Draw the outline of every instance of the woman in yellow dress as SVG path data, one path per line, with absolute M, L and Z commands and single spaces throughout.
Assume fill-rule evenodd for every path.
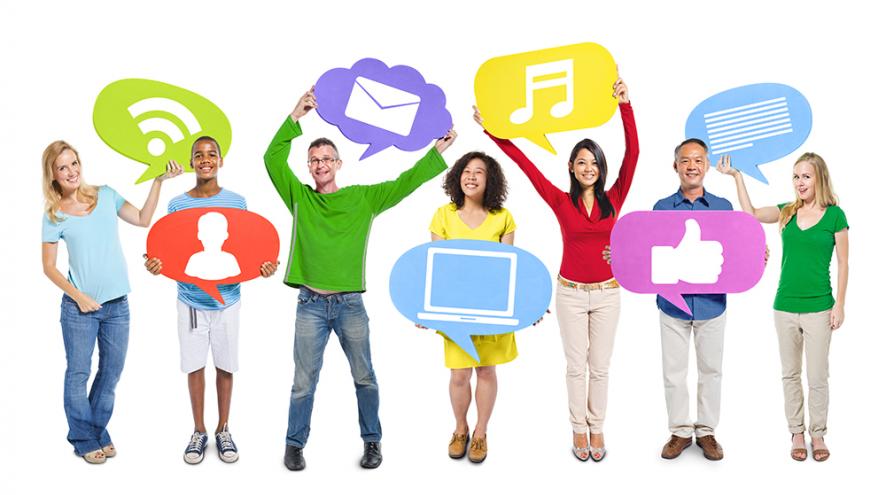
M 470 152 L 458 159 L 446 176 L 443 187 L 452 202 L 437 209 L 430 226 L 432 240 L 457 239 L 481 240 L 513 244 L 516 225 L 510 213 L 502 206 L 507 196 L 507 183 L 499 163 L 483 152 Z M 449 393 L 457 426 L 449 444 L 449 457 L 460 460 L 467 452 L 470 462 L 481 463 L 487 456 L 486 431 L 497 393 L 496 365 L 510 362 L 518 356 L 513 332 L 499 335 L 483 335 L 470 337 L 480 357 L 479 363 L 444 335 L 445 365 L 451 369 Z M 477 411 L 477 422 L 472 435 L 469 435 L 467 412 L 471 402 L 471 378 L 474 368 L 477 374 L 475 396 Z

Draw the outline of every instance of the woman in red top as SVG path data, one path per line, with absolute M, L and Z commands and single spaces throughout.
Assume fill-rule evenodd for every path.
M 573 149 L 568 162 L 571 191 L 565 192 L 555 187 L 514 144 L 486 133 L 525 173 L 541 197 L 552 209 L 560 225 L 563 242 L 563 256 L 558 277 L 556 308 L 567 364 L 566 376 L 570 415 L 574 434 L 573 453 L 580 460 L 602 461 L 606 453 L 602 429 L 605 416 L 608 384 L 608 371 L 620 306 L 619 286 L 613 277 L 610 266 L 600 255 L 609 242 L 611 232 L 629 190 L 637 163 L 639 148 L 635 122 L 626 84 L 619 78 L 615 83 L 613 96 L 618 99 L 625 136 L 625 153 L 617 180 L 609 190 L 604 190 L 607 173 L 606 159 L 599 145 L 590 139 L 582 139 Z M 482 126 L 482 118 L 475 107 L 474 119 Z M 590 429 L 590 447 L 586 435 Z

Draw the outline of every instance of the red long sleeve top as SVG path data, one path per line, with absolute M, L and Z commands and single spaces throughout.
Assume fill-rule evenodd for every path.
M 554 186 L 523 153 L 509 140 L 501 139 L 486 133 L 523 171 L 544 201 L 550 206 L 559 222 L 563 244 L 563 255 L 560 268 L 560 276 L 579 283 L 592 283 L 606 281 L 613 277 L 610 265 L 604 261 L 601 254 L 605 246 L 610 244 L 610 235 L 632 182 L 639 154 L 639 145 L 633 111 L 630 103 L 619 104 L 625 137 L 625 153 L 617 180 L 606 193 L 617 215 L 601 219 L 599 205 L 595 202 L 589 215 L 583 201 L 579 201 L 579 209 L 572 203 L 570 195 Z

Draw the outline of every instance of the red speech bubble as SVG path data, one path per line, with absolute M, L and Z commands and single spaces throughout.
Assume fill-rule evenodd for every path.
M 265 262 L 277 260 L 280 242 L 277 232 L 269 221 L 256 213 L 234 208 L 191 208 L 167 215 L 159 220 L 151 229 L 147 238 L 147 257 L 160 259 L 163 265 L 161 274 L 175 280 L 196 285 L 223 305 L 224 301 L 216 285 L 237 283 L 260 277 L 260 266 Z

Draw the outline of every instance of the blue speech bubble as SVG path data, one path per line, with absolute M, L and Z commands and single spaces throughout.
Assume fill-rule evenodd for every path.
M 551 277 L 543 263 L 527 251 L 502 243 L 471 240 L 447 240 L 423 244 L 411 249 L 401 256 L 392 269 L 389 286 L 392 300 L 398 311 L 411 321 L 442 332 L 476 360 L 480 360 L 470 335 L 495 335 L 513 332 L 530 326 L 544 315 L 549 306 L 552 292 Z
M 730 154 L 732 167 L 762 182 L 769 183 L 758 167 L 763 164 L 785 156 L 800 147 L 809 135 L 812 123 L 812 115 L 809 103 L 799 91 L 787 85 L 774 83 L 759 83 L 731 89 L 709 97 L 696 106 L 687 119 L 685 130 L 686 138 L 699 138 L 708 143 L 713 163 L 723 154 Z

